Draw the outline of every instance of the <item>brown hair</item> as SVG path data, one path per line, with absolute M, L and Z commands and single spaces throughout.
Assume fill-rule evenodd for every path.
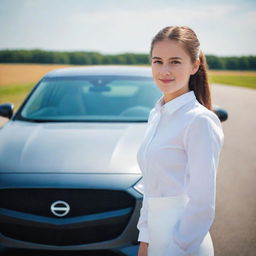
M 204 53 L 200 49 L 200 43 L 195 32 L 191 28 L 184 26 L 168 26 L 159 31 L 152 40 L 151 45 L 150 53 L 150 57 L 152 57 L 153 48 L 156 42 L 163 41 L 168 39 L 170 40 L 174 40 L 181 44 L 181 45 L 191 58 L 191 62 L 195 63 L 198 58 L 200 59 L 200 65 L 198 70 L 195 74 L 190 76 L 189 83 L 189 90 L 193 90 L 198 101 L 203 105 L 210 110 L 212 110 L 211 93 L 208 81 L 207 70 L 208 69 L 206 59 Z

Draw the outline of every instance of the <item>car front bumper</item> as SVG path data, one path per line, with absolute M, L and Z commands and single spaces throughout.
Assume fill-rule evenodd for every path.
M 64 178 L 58 174 L 19 174 L 15 177 L 11 174 L 1 174 L 1 178 L 3 182 L 0 190 L 1 198 L 6 198 L 1 202 L 0 217 L 0 245 L 5 247 L 44 250 L 110 250 L 114 252 L 119 252 L 125 255 L 136 255 L 138 248 L 138 231 L 136 227 L 138 220 L 143 196 L 132 187 L 140 177 L 140 175 L 86 174 L 64 174 Z M 44 191 L 48 191 L 46 195 L 37 199 L 43 201 L 53 201 L 57 199 L 68 201 L 70 199 L 71 208 L 77 209 L 77 205 L 83 206 L 81 211 L 85 210 L 87 214 L 80 214 L 76 216 L 75 209 L 71 215 L 64 218 L 48 215 L 42 210 L 43 216 L 39 215 L 40 209 L 36 209 L 32 204 L 37 204 L 35 200 L 37 196 L 44 193 Z M 116 209 L 108 210 L 104 209 L 99 213 L 90 213 L 91 207 L 97 200 L 101 201 L 95 207 L 102 205 L 106 207 L 116 207 Z M 73 199 L 79 197 L 73 192 L 86 193 L 76 200 L 76 206 L 72 200 L 72 196 L 69 195 L 73 193 Z M 44 203 L 42 202 L 36 206 L 44 208 Z M 123 201 L 128 201 L 120 205 L 120 210 L 118 200 Z M 89 199 L 93 192 L 94 196 L 93 201 Z M 29 212 L 29 203 L 31 203 L 31 211 Z M 10 209 L 12 205 L 16 205 L 14 208 Z M 25 211 L 21 209 L 24 204 Z M 97 199 L 97 194 L 101 196 Z

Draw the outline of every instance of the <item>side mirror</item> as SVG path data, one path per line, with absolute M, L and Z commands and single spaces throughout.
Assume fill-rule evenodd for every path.
M 0 116 L 10 119 L 12 117 L 13 113 L 13 111 L 14 105 L 10 103 L 5 103 L 7 104 L 1 104 L 0 107 Z
M 224 109 L 217 106 L 215 106 L 214 105 L 213 110 L 219 118 L 221 122 L 226 121 L 228 118 L 228 112 Z

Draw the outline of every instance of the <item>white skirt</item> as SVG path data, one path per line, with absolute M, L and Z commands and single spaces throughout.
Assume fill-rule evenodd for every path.
M 148 197 L 148 219 L 149 237 L 148 256 L 177 256 L 172 253 L 172 246 L 171 242 L 173 241 L 172 236 L 174 226 L 180 217 L 188 201 L 188 198 L 186 194 L 182 194 L 184 195 L 165 197 Z M 209 232 L 208 232 L 200 246 L 199 250 L 195 253 L 191 254 L 187 254 L 186 256 L 214 256 L 214 250 L 212 240 Z

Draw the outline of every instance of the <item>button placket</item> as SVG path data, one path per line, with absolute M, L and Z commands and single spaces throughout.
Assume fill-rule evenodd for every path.
M 152 128 L 151 133 L 148 138 L 148 143 L 145 145 L 144 156 L 145 170 L 147 170 L 147 164 L 146 157 L 149 146 L 156 134 L 157 128 L 160 122 L 162 114 L 161 116 L 161 110 L 157 112 L 154 122 L 155 122 Z

